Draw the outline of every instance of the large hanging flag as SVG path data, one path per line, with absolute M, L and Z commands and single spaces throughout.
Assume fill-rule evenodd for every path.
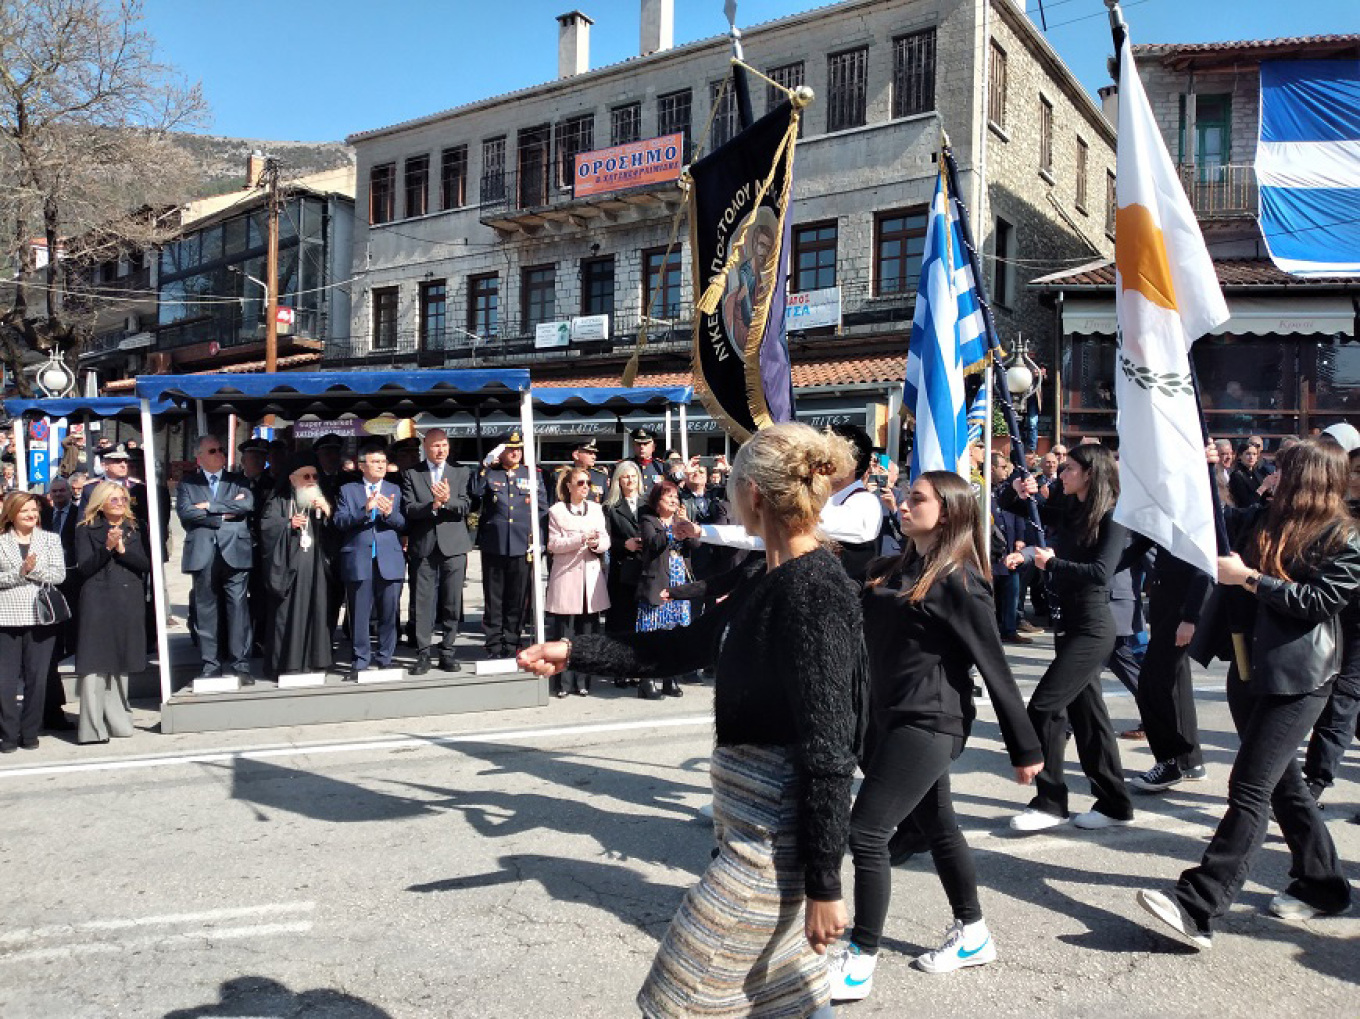
M 1213 503 L 1204 458 L 1205 439 L 1189 361 L 1192 342 L 1228 318 L 1228 310 L 1197 222 L 1166 149 L 1135 67 L 1131 46 L 1126 36 L 1120 46 L 1116 224 L 1117 394 L 1121 493 L 1113 519 L 1154 541 L 1184 561 L 1214 576 L 1217 552 Z
M 794 420 L 794 399 L 785 327 L 786 282 L 792 229 L 791 204 L 794 154 L 799 122 L 798 100 L 786 101 L 689 168 L 691 244 L 696 301 L 693 340 L 693 372 L 697 389 L 708 410 L 739 442 L 769 424 Z
M 964 376 L 966 366 L 960 344 L 960 325 L 972 330 L 961 317 L 957 267 L 959 243 L 951 218 L 944 173 L 939 174 L 928 218 L 904 383 L 903 411 L 916 422 L 910 470 L 912 479 L 929 470 L 949 470 L 968 478 L 968 431 Z
M 1346 276 L 1360 274 L 1360 59 L 1265 61 L 1260 64 L 1261 114 L 1255 166 L 1260 196 L 1260 227 L 1272 260 L 1283 271 L 1303 277 Z

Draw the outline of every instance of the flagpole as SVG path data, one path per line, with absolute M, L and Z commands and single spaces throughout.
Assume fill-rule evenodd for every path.
M 732 67 L 733 83 L 740 129 L 745 130 L 754 122 L 753 110 L 748 79 L 744 67 L 739 63 L 733 62 Z M 741 41 L 741 33 L 736 24 L 737 6 L 736 0 L 726 0 L 725 12 L 729 22 L 729 35 L 731 43 L 733 61 L 744 61 L 744 56 Z
M 1209 489 L 1213 512 L 1217 549 L 1220 555 L 1227 555 L 1232 551 L 1213 463 L 1207 465 L 1210 483 Z M 1127 27 L 1119 0 L 1105 0 L 1109 15 L 1115 51 L 1111 70 L 1116 86 L 1119 82 L 1122 50 L 1127 37 Z M 1206 449 L 1212 439 L 1204 412 L 1193 348 L 1187 352 L 1187 360 L 1202 437 Z

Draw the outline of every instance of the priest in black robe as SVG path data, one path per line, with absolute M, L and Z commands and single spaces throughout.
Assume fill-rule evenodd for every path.
M 332 507 L 319 485 L 317 462 L 312 453 L 299 453 L 290 460 L 287 474 L 266 503 L 261 519 L 261 564 L 265 572 L 270 630 L 266 650 L 268 673 L 276 679 L 280 674 L 323 671 L 332 665 L 332 632 L 329 620 L 329 596 L 332 565 L 327 559 L 325 537 L 331 526 Z

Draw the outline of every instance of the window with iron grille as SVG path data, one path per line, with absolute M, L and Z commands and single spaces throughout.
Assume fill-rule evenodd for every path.
M 739 129 L 739 118 L 734 85 L 730 76 L 720 81 L 710 83 L 710 102 L 716 108 L 708 143 L 708 151 L 712 151 L 733 138 Z
M 1106 208 L 1105 231 L 1109 236 L 1114 237 L 1117 203 L 1116 178 L 1113 172 L 1107 170 L 1106 179 Z
M 390 222 L 395 219 L 395 181 L 396 167 L 395 162 L 372 167 L 370 171 L 369 196 L 370 223 L 376 225 Z
M 543 206 L 547 204 L 550 170 L 551 126 L 544 124 L 518 131 L 517 148 L 518 187 L 517 196 L 518 207 L 523 209 Z
M 801 61 L 771 68 L 766 73 L 769 78 L 785 88 L 792 91 L 805 84 L 805 64 Z M 766 97 L 766 113 L 772 111 L 786 98 L 785 93 L 772 85 L 767 84 Z M 800 117 L 799 130 L 799 137 L 802 137 L 805 120 Z
M 1013 225 L 1004 219 L 998 218 L 996 222 L 994 245 L 994 260 L 992 297 L 995 304 L 1005 309 L 1011 306 L 1015 296 L 1015 233 Z
M 867 104 L 867 67 L 868 47 L 856 49 L 828 56 L 828 102 L 827 131 L 832 132 L 866 124 Z
M 555 265 L 527 267 L 522 270 L 521 303 L 522 333 L 530 333 L 541 323 L 552 321 L 555 316 Z
M 1004 129 L 1005 121 L 1007 90 L 1007 57 L 1005 52 L 994 40 L 991 44 L 988 89 L 988 119 L 997 126 Z
M 583 260 L 581 269 L 582 293 L 581 310 L 582 315 L 612 315 L 614 308 L 615 262 L 613 256 Z
M 428 210 L 429 168 L 429 155 L 421 155 L 406 159 L 404 169 L 405 213 L 406 219 L 425 215 Z
M 484 140 L 482 144 L 482 172 L 481 199 L 483 203 L 503 201 L 506 193 L 505 178 L 506 137 L 502 137 Z
M 593 113 L 567 119 L 556 126 L 556 141 L 558 174 L 557 185 L 561 187 L 571 187 L 574 179 L 576 155 L 591 150 L 594 146 L 594 117 Z
M 1077 147 L 1076 160 L 1075 207 L 1083 214 L 1087 213 L 1089 145 L 1079 136 L 1076 140 Z
M 834 287 L 836 282 L 837 225 L 835 222 L 796 227 L 794 231 L 793 290 L 799 292 Z
M 1052 175 L 1053 169 L 1053 107 L 1050 101 L 1040 95 L 1039 166 L 1041 172 Z
M 398 287 L 376 288 L 372 291 L 373 307 L 373 321 L 372 344 L 373 349 L 394 349 L 397 345 L 398 299 Z
M 647 302 L 656 295 L 650 310 L 651 317 L 655 319 L 674 320 L 681 317 L 681 280 L 682 253 L 678 246 L 670 250 L 670 258 L 666 258 L 666 248 L 651 249 L 643 252 L 643 292 L 642 297 L 644 313 L 647 313 Z
M 919 278 L 927 225 L 927 211 L 925 207 L 879 214 L 876 221 L 875 252 L 875 294 L 879 296 L 902 295 L 915 291 Z
M 482 338 L 489 338 L 497 335 L 499 330 L 498 314 L 499 304 L 499 278 L 496 273 L 469 277 L 468 285 L 468 331 Z
M 468 150 L 466 144 L 444 149 L 441 154 L 441 210 L 445 210 L 463 207 L 466 203 Z
M 632 143 L 641 140 L 641 102 L 633 102 L 611 109 L 611 145 L 615 146 Z
M 446 330 L 447 288 L 445 280 L 432 280 L 420 284 L 419 295 L 419 331 L 421 348 L 425 350 L 438 350 L 444 347 L 444 337 Z
M 657 111 L 658 121 L 657 136 L 663 136 L 675 133 L 683 133 L 688 147 L 690 141 L 692 100 L 692 94 L 690 88 L 657 97 Z
M 929 112 L 935 108 L 935 56 L 936 30 L 932 28 L 894 38 L 893 96 L 892 117 L 899 118 Z

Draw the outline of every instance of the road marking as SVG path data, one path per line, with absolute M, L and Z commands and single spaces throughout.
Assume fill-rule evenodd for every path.
M 268 924 L 209 929 L 120 940 L 110 942 L 100 941 L 22 951 L 11 954 L 0 954 L 0 964 L 62 959 L 95 954 L 116 954 L 139 948 L 169 947 L 179 943 L 194 941 L 212 941 L 267 937 L 308 932 L 313 928 L 310 920 L 301 922 Z
M 19 943 L 38 939 L 79 935 L 84 932 L 114 931 L 168 925 L 202 924 L 230 920 L 237 920 L 283 913 L 301 913 L 314 911 L 316 902 L 300 901 L 221 909 L 192 913 L 170 914 L 137 918 L 87 921 L 78 923 L 0 932 L 0 945 Z
M 425 737 L 399 737 L 374 740 L 218 750 L 179 755 L 164 755 L 0 769 L 0 781 L 68 774 L 151 769 L 196 764 L 228 763 L 241 759 L 261 760 L 368 751 L 452 745 L 475 742 L 514 742 L 548 737 L 589 735 L 639 730 L 709 726 L 714 723 L 711 715 L 588 724 L 542 728 L 477 732 Z

